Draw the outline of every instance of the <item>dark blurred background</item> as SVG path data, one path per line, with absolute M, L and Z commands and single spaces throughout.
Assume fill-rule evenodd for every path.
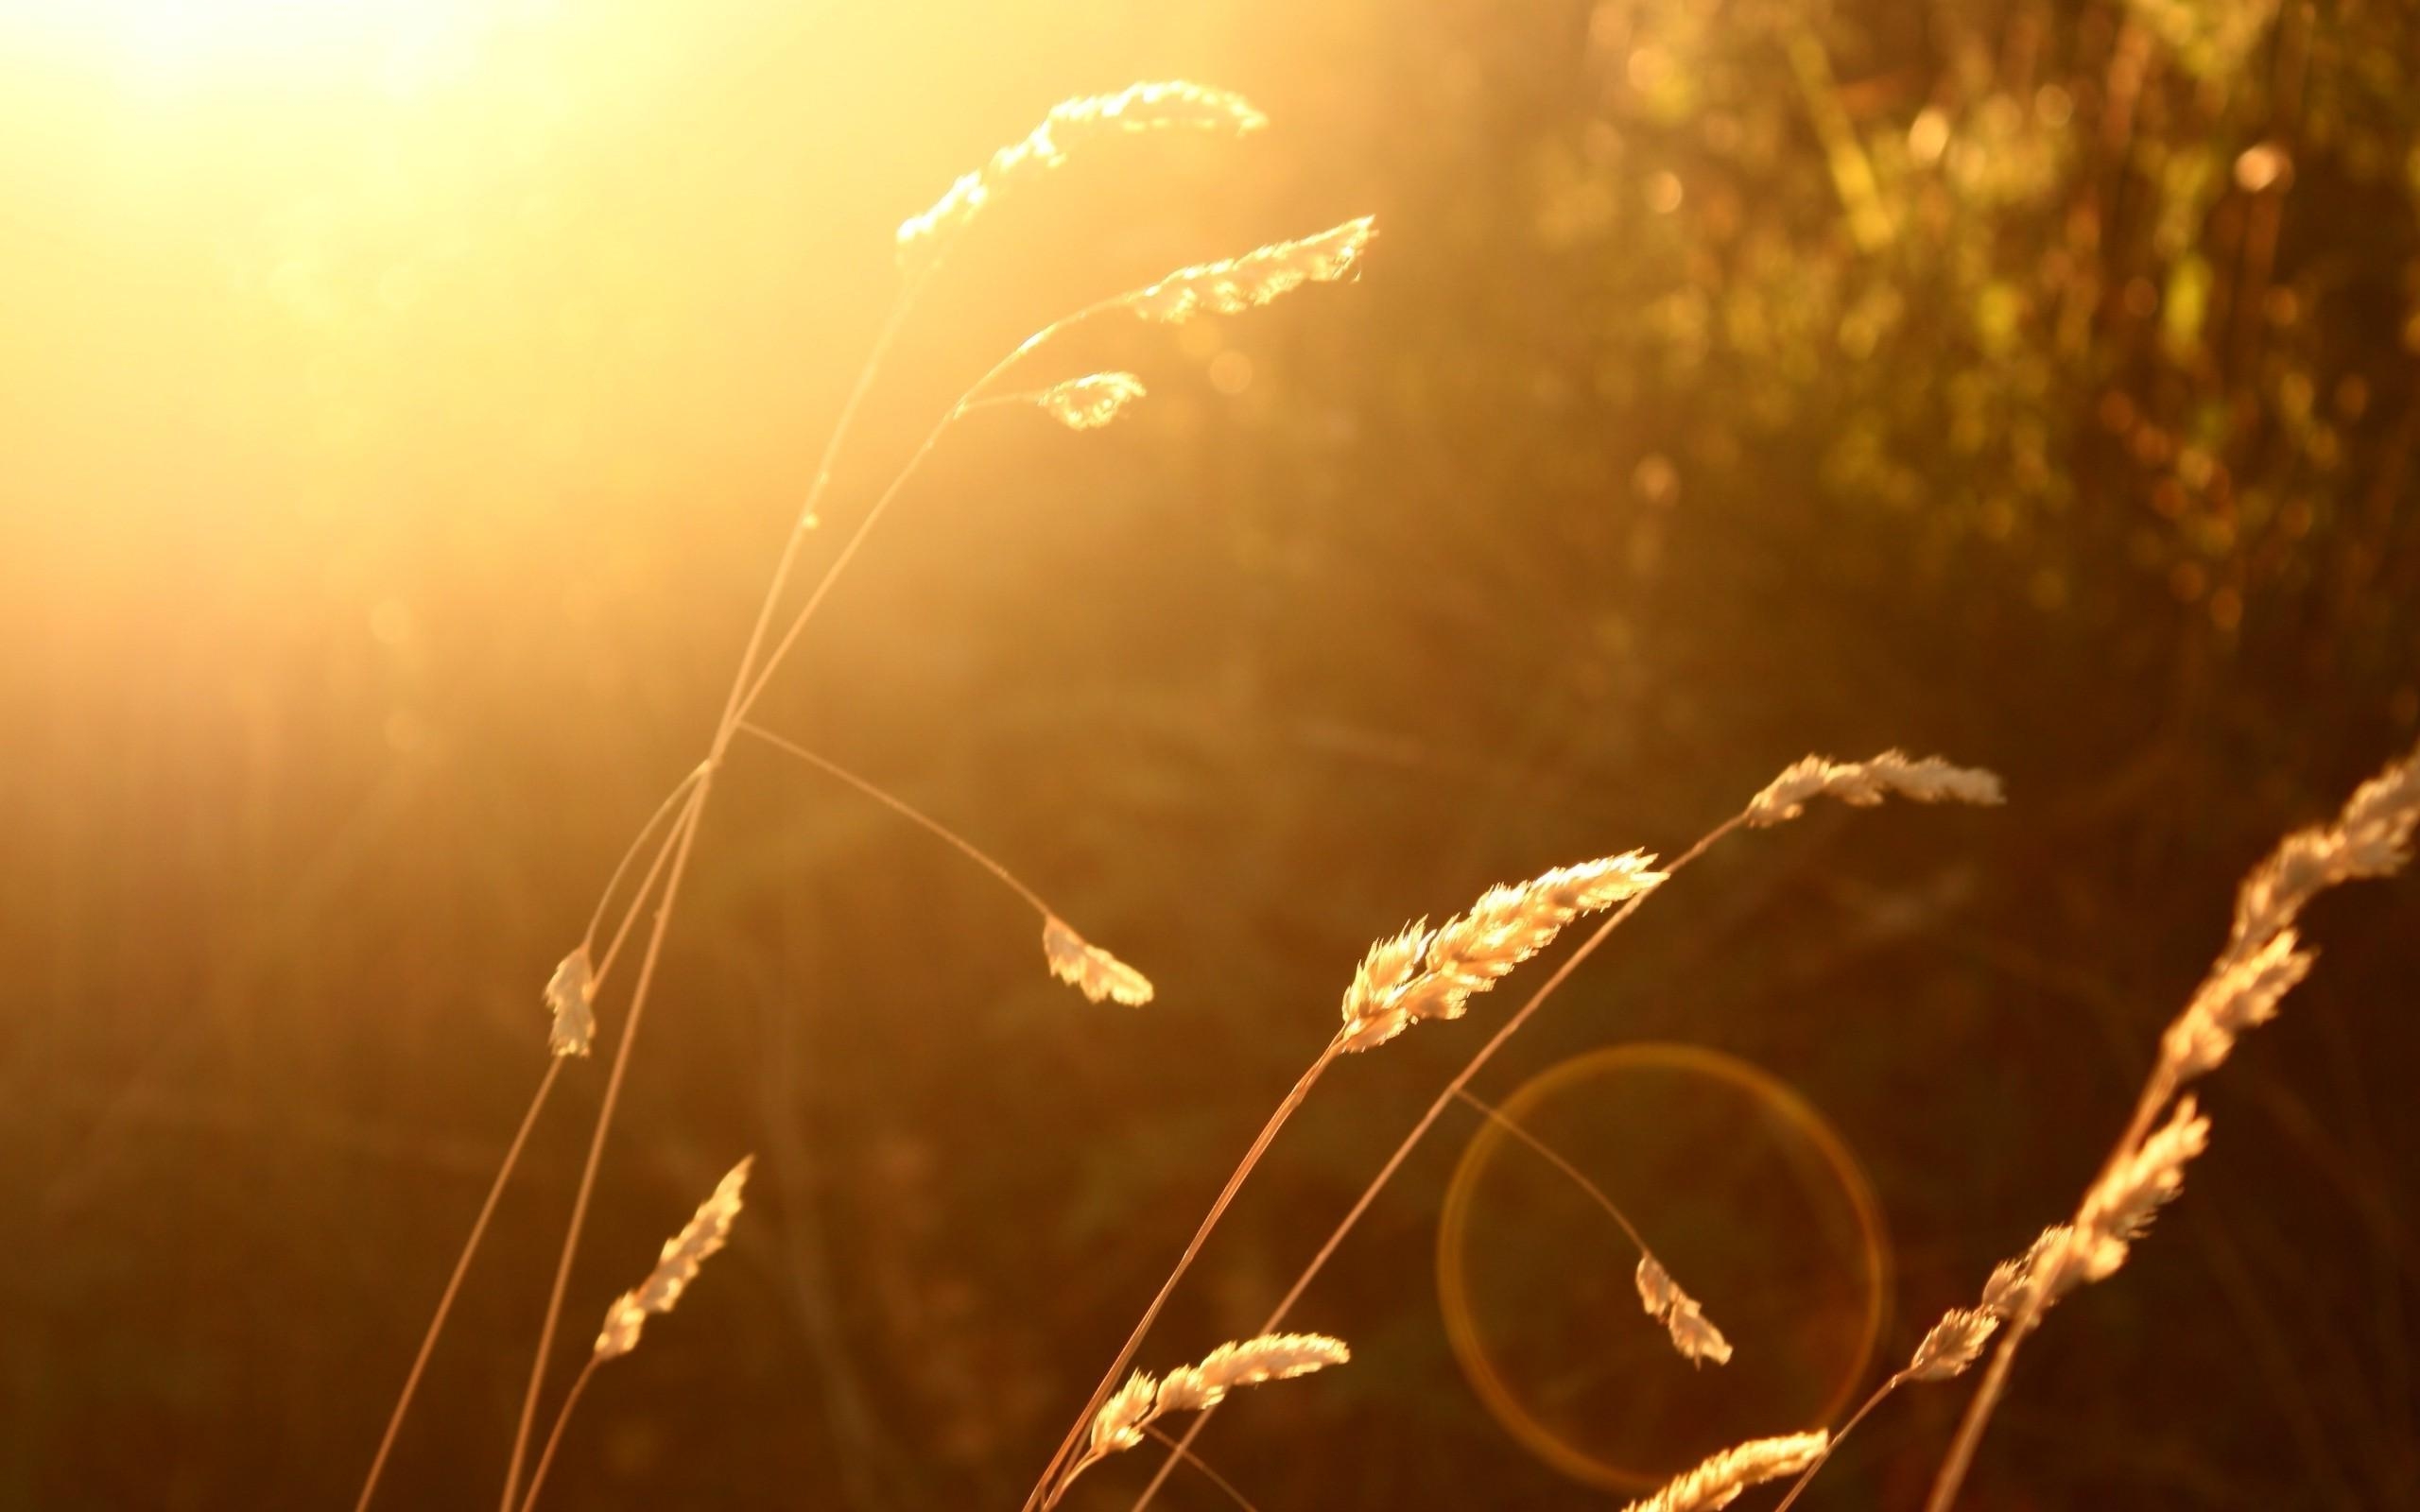
M 1098 435 L 990 411 L 951 436 L 842 586 L 761 716 L 960 828 L 1159 985 L 1148 1009 L 1094 1006 L 1043 975 L 1031 913 L 957 856 L 807 768 L 744 746 L 717 791 L 574 1276 L 558 1392 L 603 1309 L 741 1153 L 758 1163 L 730 1252 L 587 1393 L 544 1500 L 551 1507 L 1013 1507 L 1264 1115 L 1319 1047 L 1368 941 L 1560 861 L 1690 843 L 1803 752 L 1939 751 L 2006 774 L 2007 809 L 1834 811 L 1729 842 L 1653 900 L 1479 1082 L 1496 1099 L 1534 1081 L 1539 1127 L 1617 1194 L 1740 1350 L 1693 1376 L 1627 1298 L 1631 1253 L 1580 1197 L 1449 1114 L 1296 1314 L 1356 1345 L 1352 1366 L 1236 1402 L 1200 1447 L 1260 1507 L 1617 1504 L 1570 1459 L 1657 1476 L 1863 1389 L 2081 1192 L 2223 927 L 2239 873 L 2419 735 L 2420 17 L 2382 0 L 1485 3 L 565 6 L 8 5 L 0 32 L 0 1506 L 348 1507 L 456 1249 L 544 1063 L 540 988 L 634 827 L 701 749 L 774 552 L 893 286 L 890 229 L 1063 96 L 1182 77 L 1242 90 L 1275 122 L 1248 140 L 1118 142 L 986 213 L 877 385 L 812 550 L 827 554 L 959 387 L 1053 315 L 1174 266 L 1376 213 L 1367 277 L 1230 320 L 1086 328 L 1034 376 L 1132 367 L 1152 395 Z M 1967 1498 L 1975 1507 L 2401 1507 L 2420 1503 L 2412 1071 L 2420 883 L 2324 902 L 2314 979 L 2207 1089 L 2214 1149 L 2125 1273 L 2064 1307 L 2028 1351 Z M 1431 1095 L 1512 1005 L 1502 992 L 1323 1081 L 1141 1353 L 1162 1369 L 1255 1326 Z M 434 1361 L 379 1504 L 478 1506 L 498 1480 L 604 1060 L 571 1065 Z M 1858 1434 L 1805 1505 L 1914 1506 L 1968 1392 L 1963 1383 L 1906 1392 Z M 1521 1433 L 1484 1401 L 1448 1320 L 1550 1428 Z M 1154 1455 L 1098 1469 L 1071 1505 L 1126 1506 Z M 1631 1042 L 1685 1043 L 1732 1059 L 1582 1060 Z M 1859 1182 L 1881 1214 L 1879 1247 L 1840 1227 Z M 1223 1504 L 1182 1473 L 1165 1505 Z M 1849 1163 L 1809 1159 L 1811 1116 Z

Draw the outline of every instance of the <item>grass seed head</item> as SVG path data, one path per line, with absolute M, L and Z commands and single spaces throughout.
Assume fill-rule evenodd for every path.
M 1902 1375 L 1910 1381 L 1932 1382 L 1953 1378 L 1971 1366 L 2000 1323 L 1999 1315 L 1990 1310 L 1959 1308 L 1948 1311 L 1925 1336 Z
M 1237 94 L 1183 81 L 1138 83 L 1113 94 L 1079 97 L 1060 102 L 1028 136 L 995 151 L 984 166 L 959 177 L 933 206 L 902 223 L 896 236 L 899 264 L 911 274 L 928 269 L 950 249 L 981 210 L 998 194 L 1029 177 L 1063 164 L 1071 153 L 1105 137 L 1167 129 L 1213 130 L 1241 135 L 1264 127 L 1268 118 Z
M 1178 324 L 1201 313 L 1236 314 L 1270 302 L 1308 283 L 1335 282 L 1356 274 L 1374 234 L 1374 217 L 1364 215 L 1306 238 L 1269 244 L 1235 258 L 1178 269 L 1157 283 L 1124 297 L 1116 302 L 1146 320 Z
M 1492 885 L 1468 911 L 1429 931 L 1420 922 L 1371 947 L 1342 1000 L 1343 1049 L 1355 1053 L 1383 1043 L 1421 1019 L 1461 1017 L 1472 996 L 1483 991 L 1549 944 L 1575 918 L 1604 910 L 1651 889 L 1665 879 L 1648 853 L 1634 851 L 1551 870 L 1524 884 Z
M 544 989 L 544 1000 L 551 1014 L 549 1050 L 556 1057 L 588 1057 L 591 1051 L 595 1030 L 593 1002 L 595 987 L 594 970 L 587 946 L 583 944 L 565 956 L 556 969 Z
M 1149 1004 L 1155 993 L 1151 983 L 1142 973 L 1098 947 L 1089 944 L 1062 919 L 1052 917 L 1046 918 L 1042 939 L 1051 975 L 1078 988 L 1093 1003 L 1111 1000 L 1129 1006 Z
M 657 1264 L 639 1287 L 619 1297 L 609 1309 L 605 1323 L 594 1348 L 596 1360 L 612 1359 L 627 1353 L 636 1346 L 648 1315 L 670 1313 L 697 1276 L 703 1262 L 722 1248 L 741 1206 L 742 1192 L 752 1163 L 752 1156 L 743 1160 L 723 1177 L 709 1199 L 698 1209 L 691 1220 L 662 1248 Z
M 1827 1433 L 1821 1431 L 1754 1440 L 1723 1450 L 1670 1482 L 1647 1499 L 1630 1503 L 1624 1512 L 1707 1512 L 1729 1504 L 1747 1487 L 1804 1471 L 1823 1455 L 1829 1443 Z
M 1651 1256 L 1642 1256 L 1634 1276 L 1644 1311 L 1665 1325 L 1678 1352 L 1694 1365 L 1709 1360 L 1719 1365 L 1727 1364 L 1735 1351 L 1721 1333 L 1703 1314 L 1701 1305 L 1675 1281 L 1667 1269 Z
M 1767 828 L 1801 816 L 1807 802 L 1822 796 L 1859 808 L 1879 805 L 1891 795 L 1924 803 L 1952 802 L 1994 806 L 2005 801 L 2000 780 L 1987 769 L 1958 767 L 1936 756 L 1913 761 L 1897 750 L 1888 750 L 1863 763 L 1839 763 L 1813 754 L 1789 766 L 1750 803 L 1743 817 L 1751 827 Z

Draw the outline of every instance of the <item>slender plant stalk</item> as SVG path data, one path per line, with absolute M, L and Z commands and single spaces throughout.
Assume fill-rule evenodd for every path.
M 772 649 L 764 651 L 765 640 L 829 479 L 837 453 L 886 352 L 931 269 L 930 264 L 904 285 L 829 438 L 798 521 L 788 535 L 746 644 L 707 755 L 694 777 L 683 823 L 674 833 L 670 864 L 629 1009 L 629 1021 L 608 1076 L 544 1316 L 506 1479 L 500 1512 L 512 1511 L 549 1351 L 606 1139 L 671 916 L 716 776 L 733 737 L 824 599 L 918 467 L 955 421 L 980 405 L 985 388 L 1018 361 L 1056 335 L 1098 314 L 1154 294 L 1159 286 L 1101 300 L 1044 327 L 994 365 L 950 407 L 853 530 Z M 1294 279 L 1336 276 L 1347 263 L 1336 263 L 1323 273 L 1294 272 Z M 1295 1099 L 1334 1052 L 1332 1048 L 1305 1078 Z M 1367 240 L 1367 219 L 1342 227 Z
M 666 832 L 639 885 L 627 905 L 604 954 L 597 963 L 594 982 L 598 990 L 609 974 L 666 866 L 682 829 L 694 822 L 694 811 L 683 810 L 676 820 L 674 829 Z
M 773 649 L 764 653 L 766 637 L 830 478 L 835 456 L 924 280 L 921 276 L 903 289 L 834 428 L 795 527 L 786 540 L 739 662 L 707 756 L 693 778 L 684 824 L 675 833 L 669 871 L 647 945 L 622 1039 L 616 1048 L 562 1250 L 510 1462 L 500 1512 L 511 1512 L 536 1414 L 538 1397 L 607 1134 L 693 843 L 720 765 L 737 729 L 837 581 L 909 477 L 949 427 L 981 397 L 981 391 L 1025 355 L 1057 334 L 1118 303 L 1123 296 L 1099 301 L 1044 328 L 994 364 L 955 403 L 850 534 Z
M 683 822 L 677 830 L 669 871 L 640 963 L 628 1017 L 610 1069 L 558 1263 L 518 1424 L 501 1506 L 502 1512 L 513 1512 L 522 1467 L 554 1335 L 602 1153 L 661 954 L 662 947 L 713 781 L 711 770 L 692 790 Z
M 1824 1448 L 1799 1476 L 1774 1512 L 1785 1512 L 1795 1502 L 1845 1437 L 1907 1380 L 1907 1372 L 1901 1371 L 1888 1378 L 1829 1439 Z
M 968 388 L 931 429 L 886 490 L 861 518 L 820 580 L 735 705 L 734 720 L 746 718 L 837 580 L 907 484 L 953 422 L 988 404 L 981 392 L 1017 362 L 1059 334 L 1117 305 L 1127 297 L 1123 295 L 1098 301 L 1057 320 L 1035 333 L 993 366 Z
M 530 1133 L 562 1070 L 562 1058 L 550 1056 L 544 1072 L 475 1218 L 416 1353 L 375 1452 L 355 1506 L 355 1512 L 367 1512 L 402 1426 L 465 1276 Z
M 704 768 L 700 766 L 690 771 L 666 796 L 632 839 L 615 866 L 599 896 L 582 937 L 581 947 L 592 951 L 613 896 L 632 862 L 658 827 L 673 813 L 680 799 L 700 778 Z M 643 900 L 649 885 L 644 881 L 625 920 L 636 912 L 638 900 Z
M 2028 1285 L 1962 1421 L 1927 1501 L 1927 1512 L 1945 1512 L 1953 1505 L 1993 1413 L 2004 1396 L 2019 1345 L 2039 1321 L 2047 1290 L 2040 1285 Z M 2179 1084 L 2171 1067 L 2163 1060 L 2150 1076 L 2125 1134 L 2103 1165 L 2095 1184 L 2107 1179 L 2111 1172 L 2141 1144 L 2161 1108 L 2177 1093 Z
M 1476 1054 L 1434 1101 L 1404 1139 L 1257 1332 L 1277 1332 L 1291 1310 L 1429 1128 L 1466 1088 L 1476 1074 L 1561 986 L 1653 892 L 1635 894 L 1606 917 Z M 1677 873 L 1745 822 L 1744 814 L 1726 820 L 1663 868 L 1668 878 Z M 1132 1512 L 1143 1512 L 1177 1463 L 1173 1454 L 1165 1458 L 1133 1505 Z M 1178 1442 L 1179 1451 L 1188 1450 L 1218 1407 L 1215 1402 L 1195 1415 Z
M 593 1354 L 569 1388 L 533 1469 L 527 1492 L 521 1503 L 521 1512 L 531 1512 L 577 1402 L 595 1373 L 599 1359 Z
M 530 1133 L 562 1068 L 564 1057 L 551 1057 L 459 1253 L 394 1407 L 358 1498 L 355 1512 L 367 1512 L 389 1458 L 462 1282 L 502 1194 L 515 1170 Z M 626 906 L 611 943 L 592 980 L 592 989 L 601 988 L 634 921 L 654 886 L 673 843 L 672 833 L 665 834 L 648 870 Z M 678 785 L 616 867 L 593 915 L 582 947 L 592 946 L 607 903 L 632 858 L 680 796 L 690 788 L 697 772 Z
M 1173 1456 L 1181 1458 L 1207 1479 L 1245 1512 L 1258 1512 L 1257 1508 L 1230 1482 L 1204 1460 L 1188 1450 L 1182 1449 L 1175 1440 L 1155 1425 L 1146 1424 L 1141 1431 L 1147 1435 L 1168 1447 Z
M 742 731 L 817 768 L 926 831 L 990 873 L 1047 919 L 1060 917 L 1044 899 L 994 858 L 955 832 L 881 787 L 813 751 L 743 717 L 739 727 Z
M 908 283 L 894 302 L 828 438 L 799 517 L 787 536 L 740 659 L 707 755 L 693 776 L 683 819 L 675 832 L 663 898 L 656 911 L 623 1033 L 609 1074 L 566 1231 L 519 1420 L 501 1503 L 502 1512 L 512 1511 L 550 1349 L 612 1118 L 691 850 L 712 791 L 715 774 L 733 736 L 768 631 L 831 477 L 834 462 L 882 361 L 912 306 L 924 281 L 920 277 Z M 820 599 L 846 559 L 834 562 L 816 591 Z
M 1262 1127 L 1184 1248 L 1178 1261 L 1088 1400 L 1025 1505 L 1051 1505 L 1065 1486 L 1059 1472 L 1095 1414 L 1132 1360 L 1140 1344 L 1233 1200 L 1279 1131 L 1306 1096 L 1317 1080 L 1340 1053 L 1346 1036 L 1340 1031 L 1310 1064 Z
M 1574 1182 L 1616 1223 L 1644 1259 L 1654 1260 L 1653 1253 L 1631 1221 L 1599 1187 L 1564 1157 L 1506 1113 L 1462 1088 L 1454 1089 L 1453 1095 L 1513 1137 Z

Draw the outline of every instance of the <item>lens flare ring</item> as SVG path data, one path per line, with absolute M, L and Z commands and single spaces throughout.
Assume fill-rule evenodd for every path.
M 1782 1128 L 1805 1143 L 1832 1180 L 1857 1229 L 1861 1284 L 1857 1343 L 1830 1385 L 1814 1422 L 1836 1422 L 1861 1385 L 1876 1357 L 1886 1319 L 1893 1262 L 1880 1207 L 1857 1160 L 1823 1115 L 1792 1088 L 1745 1060 L 1702 1047 L 1677 1043 L 1647 1042 L 1621 1045 L 1578 1057 L 1537 1075 L 1497 1105 L 1499 1112 L 1516 1121 L 1582 1083 L 1625 1072 L 1661 1071 L 1700 1077 L 1744 1094 L 1776 1117 Z M 1493 1417 L 1530 1452 L 1576 1481 L 1627 1494 L 1660 1485 L 1676 1466 L 1643 1469 L 1615 1464 L 1569 1441 L 1530 1410 L 1489 1355 L 1471 1299 L 1467 1240 L 1472 1230 L 1472 1211 L 1484 1175 L 1510 1136 L 1493 1120 L 1483 1121 L 1459 1160 L 1439 1217 L 1438 1294 L 1449 1344 L 1467 1379 Z M 1652 1321 L 1641 1314 L 1638 1326 L 1652 1331 Z M 1754 1339 L 1735 1340 L 1753 1350 Z

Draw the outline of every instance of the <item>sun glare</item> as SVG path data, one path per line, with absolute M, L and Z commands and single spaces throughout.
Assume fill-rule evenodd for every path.
M 538 19 L 551 0 L 0 0 L 0 26 L 11 49 L 29 48 L 74 66 L 103 70 L 132 85 L 174 89 L 317 86 L 371 87 L 407 96 L 444 79 L 470 62 L 484 33 L 495 24 Z

